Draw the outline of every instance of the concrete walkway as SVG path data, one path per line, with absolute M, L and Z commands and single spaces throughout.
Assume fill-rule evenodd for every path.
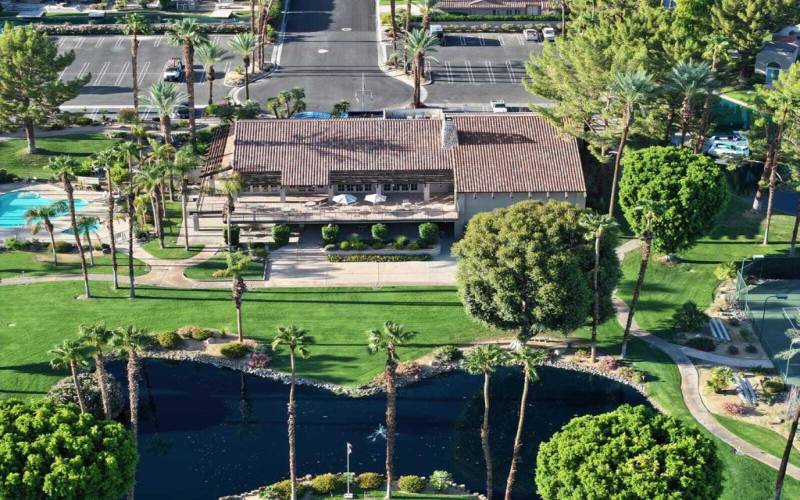
M 681 378 L 681 392 L 685 403 L 693 418 L 715 436 L 735 449 L 737 453 L 749 456 L 777 470 L 780 465 L 780 459 L 766 452 L 733 434 L 720 424 L 706 406 L 702 399 L 698 372 L 691 360 L 680 346 L 671 343 L 640 328 L 634 318 L 630 334 L 661 350 L 671 358 L 678 368 Z M 617 320 L 623 329 L 627 321 L 629 310 L 628 306 L 615 294 L 613 298 Z M 621 261 L 626 253 L 638 247 L 638 240 L 630 240 L 616 249 Z M 800 468 L 788 463 L 787 475 L 800 481 Z

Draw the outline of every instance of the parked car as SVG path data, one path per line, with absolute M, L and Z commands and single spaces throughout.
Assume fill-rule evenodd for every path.
M 542 30 L 542 36 L 545 41 L 547 41 L 554 42 L 556 37 L 555 29 L 551 27 L 547 26 L 549 27 L 544 27 Z
M 436 24 L 432 24 L 434 25 L 430 25 L 430 34 L 435 37 L 441 40 L 444 38 L 444 30 L 442 25 Z
M 185 119 L 189 118 L 189 101 L 182 101 L 176 108 L 173 114 L 172 118 Z
M 526 29 L 522 31 L 524 36 L 527 41 L 532 41 L 537 42 L 542 41 L 541 33 L 535 29 Z
M 709 137 L 705 143 L 703 149 L 705 153 L 711 156 L 716 157 L 732 156 L 739 157 L 746 157 L 750 155 L 749 142 L 747 138 L 738 133 L 734 133 L 729 135 L 717 135 Z
M 179 59 L 170 59 L 167 63 L 164 70 L 163 75 L 163 80 L 165 81 L 178 82 L 182 80 L 185 72 L 183 62 Z
M 490 106 L 493 113 L 504 113 L 508 112 L 505 101 L 503 100 L 490 100 Z

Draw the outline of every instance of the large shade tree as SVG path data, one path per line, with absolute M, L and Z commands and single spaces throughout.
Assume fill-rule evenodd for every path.
M 517 331 L 520 338 L 527 339 L 541 331 L 569 332 L 583 325 L 592 310 L 592 271 L 594 267 L 594 244 L 586 238 L 589 231 L 580 222 L 582 210 L 566 202 L 546 202 L 524 201 L 508 207 L 478 214 L 470 220 L 463 239 L 454 245 L 453 252 L 458 259 L 459 293 L 468 315 L 492 327 Z M 599 295 L 601 319 L 612 313 L 611 295 L 619 279 L 619 265 L 612 238 L 601 241 Z
M 87 74 L 71 80 L 60 80 L 60 75 L 76 59 L 73 50 L 59 55 L 58 47 L 48 34 L 31 25 L 14 27 L 7 21 L 0 35 L 0 129 L 6 131 L 24 129 L 29 154 L 36 153 L 35 126 L 44 124 L 59 111 L 59 106 L 78 95 L 79 89 L 90 80 L 91 75 Z

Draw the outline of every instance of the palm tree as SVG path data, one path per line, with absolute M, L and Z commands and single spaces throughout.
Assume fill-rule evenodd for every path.
M 129 407 L 131 431 L 134 439 L 134 444 L 137 444 L 138 432 L 139 379 L 140 364 L 139 355 L 145 347 L 149 344 L 150 338 L 145 331 L 131 325 L 114 329 L 111 338 L 111 345 L 117 350 L 120 355 L 127 357 L 127 371 L 129 395 Z M 127 496 L 127 500 L 134 500 L 134 487 L 133 484 Z
M 308 358 L 310 354 L 308 347 L 314 341 L 303 328 L 293 325 L 286 327 L 278 327 L 278 333 L 272 342 L 272 350 L 277 351 L 281 345 L 285 345 L 289 348 L 291 377 L 288 405 L 288 419 L 289 467 L 291 486 L 291 500 L 297 500 L 296 490 L 297 473 L 296 468 L 296 421 L 295 390 L 296 380 L 295 359 L 297 354 L 304 359 Z
M 524 424 L 530 381 L 534 382 L 538 381 L 538 374 L 535 367 L 545 361 L 548 356 L 546 351 L 539 349 L 530 349 L 520 343 L 509 355 L 509 363 L 515 365 L 521 366 L 523 370 L 523 388 L 521 397 L 518 421 L 508 478 L 506 483 L 505 500 L 511 500 L 513 487 L 517 471 L 517 466 L 522 445 L 522 435 Z
M 248 67 L 250 63 L 250 58 L 256 47 L 256 38 L 251 32 L 242 32 L 234 36 L 229 42 L 230 49 L 242 58 L 244 65 L 244 79 L 246 95 L 246 100 L 249 100 L 249 88 Z
M 591 363 L 596 362 L 597 333 L 600 313 L 599 282 L 601 241 L 604 234 L 616 228 L 617 224 L 611 216 L 598 214 L 594 212 L 584 212 L 581 217 L 580 223 L 587 231 L 585 237 L 589 240 L 594 240 L 594 248 L 593 289 L 593 303 L 592 320 L 591 343 Z
M 394 475 L 393 458 L 396 421 L 396 372 L 398 359 L 397 348 L 411 340 L 417 333 L 405 330 L 403 326 L 387 320 L 384 324 L 382 329 L 374 329 L 367 332 L 368 336 L 367 348 L 370 354 L 381 352 L 386 352 L 386 360 L 384 376 L 387 398 L 386 421 L 386 489 L 385 498 L 389 500 L 392 496 L 392 483 Z
M 242 276 L 245 271 L 252 261 L 250 257 L 240 252 L 226 252 L 226 269 L 214 272 L 214 277 L 223 277 L 232 279 L 232 300 L 236 308 L 237 326 L 238 341 L 243 342 L 242 316 L 241 311 L 243 296 L 247 289 L 246 284 Z
M 111 408 L 107 383 L 107 378 L 104 361 L 104 349 L 108 346 L 112 336 L 112 332 L 101 323 L 87 325 L 79 325 L 79 334 L 82 341 L 87 345 L 91 347 L 95 362 L 97 383 L 100 391 L 102 405 L 105 418 L 110 420 L 111 416 Z
M 51 357 L 50 365 L 55 369 L 69 369 L 75 388 L 76 396 L 80 409 L 81 413 L 86 413 L 86 406 L 81 386 L 78 377 L 78 368 L 88 366 L 87 360 L 89 355 L 88 348 L 84 343 L 78 340 L 64 339 L 62 343 L 49 351 L 47 352 Z
M 640 235 L 641 245 L 641 256 L 639 272 L 629 308 L 623 338 L 621 353 L 623 360 L 626 356 L 629 337 L 635 311 L 644 281 L 651 254 L 653 235 L 653 224 L 657 219 L 662 209 L 659 203 L 649 200 L 640 200 L 637 210 L 641 212 L 645 222 L 642 234 Z
M 77 225 L 76 214 L 74 199 L 74 189 L 71 181 L 75 178 L 79 167 L 77 161 L 67 156 L 60 156 L 50 159 L 46 167 L 50 171 L 56 179 L 61 181 L 66 192 L 72 232 L 74 236 L 79 253 L 80 260 L 84 283 L 85 295 L 87 299 L 91 298 L 91 294 L 85 257 L 81 243 L 80 236 Z
M 786 420 L 790 422 L 790 428 L 789 432 L 777 475 L 773 499 L 780 500 L 784 483 L 786 471 L 792 451 L 793 451 L 795 438 L 800 420 L 800 386 L 793 386 L 790 391 L 786 401 Z
M 206 76 L 209 83 L 209 92 L 208 105 L 213 104 L 213 85 L 215 78 L 215 70 L 214 65 L 222 61 L 224 57 L 225 52 L 221 45 L 215 42 L 211 42 L 198 46 L 197 53 L 199 61 L 203 64 Z
M 188 209 L 188 176 L 191 171 L 200 164 L 200 160 L 190 147 L 185 147 L 175 152 L 172 170 L 180 176 L 181 184 L 181 194 L 182 216 L 184 227 L 184 246 L 186 251 L 189 251 Z
M 131 36 L 131 68 L 134 109 L 138 118 L 139 109 L 138 82 L 138 53 L 139 41 L 138 36 L 147 34 L 151 31 L 149 22 L 141 13 L 130 13 L 123 17 L 122 22 L 122 30 L 124 34 Z
M 484 406 L 484 411 L 481 429 L 481 440 L 486 469 L 486 494 L 487 500 L 491 500 L 493 495 L 493 472 L 492 459 L 490 451 L 490 428 L 489 424 L 490 404 L 490 381 L 491 373 L 499 366 L 506 362 L 507 354 L 494 344 L 478 346 L 466 354 L 463 363 L 465 370 L 469 373 L 475 375 L 483 374 L 484 378 L 483 392 Z
M 91 232 L 96 230 L 99 220 L 97 217 L 91 216 L 82 216 L 77 219 L 77 227 L 78 229 L 84 237 L 89 250 L 88 250 L 90 257 L 90 265 L 93 266 L 95 265 L 93 248 L 91 238 Z
M 194 49 L 208 42 L 208 39 L 202 28 L 195 18 L 183 18 L 169 25 L 167 32 L 167 38 L 170 44 L 182 46 L 183 52 L 184 65 L 186 69 L 186 83 L 188 96 L 189 120 L 190 135 L 192 144 L 196 144 L 195 109 L 194 74 Z
M 236 196 L 242 191 L 242 183 L 241 176 L 235 172 L 224 179 L 221 190 L 226 196 L 226 204 L 225 211 L 226 219 L 228 252 L 233 251 L 233 240 L 231 230 L 231 223 L 232 215 L 235 209 L 235 202 Z
M 698 97 L 717 85 L 713 70 L 707 62 L 680 62 L 672 69 L 669 81 L 669 86 L 682 97 L 681 114 L 681 126 L 680 147 L 684 147 L 684 142 L 693 113 L 693 101 Z
M 405 43 L 405 48 L 412 54 L 414 81 L 413 107 L 416 108 L 422 107 L 421 98 L 421 86 L 422 72 L 424 68 L 424 58 L 427 53 L 436 52 L 435 46 L 439 45 L 439 40 L 427 31 L 419 29 L 414 29 L 407 35 Z
M 722 35 L 717 33 L 713 33 L 702 39 L 706 46 L 702 56 L 709 61 L 710 67 L 714 73 L 718 72 L 721 64 L 729 60 L 729 56 L 730 42 Z M 701 120 L 695 140 L 693 150 L 694 153 L 699 153 L 703 145 L 709 127 L 713 102 L 715 94 L 716 86 L 712 86 L 708 90 L 705 97 L 701 116 Z
M 441 0 L 418 0 L 415 4 L 421 14 L 422 18 L 422 28 L 425 32 L 430 30 L 430 19 L 432 14 L 436 13 L 441 12 L 437 7 Z
M 102 168 L 106 171 L 106 175 L 108 195 L 107 199 L 108 209 L 107 221 L 110 239 L 110 247 L 112 263 L 113 287 L 115 291 L 119 286 L 118 275 L 118 265 L 116 251 L 116 237 L 114 231 L 115 205 L 114 188 L 112 174 L 112 170 L 115 164 L 119 162 L 119 158 L 118 151 L 114 148 L 96 153 L 94 159 L 93 163 L 97 168 Z
M 164 248 L 164 235 L 162 213 L 160 206 L 161 199 L 159 195 L 160 186 L 163 179 L 163 171 L 160 164 L 154 163 L 149 163 L 145 165 L 141 165 L 136 174 L 135 180 L 138 186 L 143 192 L 147 194 L 151 204 L 154 228 L 159 240 L 160 248 Z
M 120 158 L 128 167 L 128 183 L 126 195 L 127 199 L 128 241 L 128 261 L 129 283 L 129 298 L 135 298 L 135 294 L 134 253 L 134 247 L 135 205 L 134 201 L 137 188 L 134 175 L 134 162 L 139 156 L 139 149 L 136 143 L 128 141 L 117 146 L 117 152 Z
M 173 192 L 173 178 L 172 163 L 176 152 L 175 147 L 170 144 L 159 144 L 156 140 L 149 139 L 150 152 L 147 156 L 147 160 L 152 164 L 157 166 L 162 173 L 162 182 L 160 187 L 160 191 L 163 199 L 165 189 L 164 186 L 164 178 L 168 172 L 170 176 L 170 201 L 174 201 Z M 164 203 L 161 207 L 162 214 L 162 218 L 166 218 L 166 208 Z
M 56 249 L 54 234 L 54 226 L 51 219 L 67 211 L 68 210 L 67 203 L 62 200 L 47 206 L 34 207 L 29 209 L 25 212 L 26 223 L 31 227 L 31 233 L 35 235 L 40 231 L 43 225 L 50 238 L 54 265 L 58 267 L 58 259 Z
M 149 90 L 148 95 L 143 98 L 144 102 L 155 109 L 159 116 L 160 127 L 165 143 L 171 144 L 171 118 L 180 104 L 187 98 L 188 95 L 179 90 L 178 86 L 170 82 L 159 81 L 152 85 Z M 194 115 L 190 112 L 190 117 Z
M 136 142 L 139 148 L 144 148 L 148 135 L 147 129 L 141 124 L 133 124 L 130 129 L 131 136 L 136 139 Z
M 643 110 L 645 104 L 654 97 L 657 88 L 655 83 L 645 71 L 640 70 L 626 73 L 616 73 L 613 93 L 614 99 L 622 105 L 622 132 L 614 164 L 608 215 L 613 217 L 615 208 L 617 184 L 620 172 L 621 161 L 627 141 L 630 129 L 633 123 L 636 111 Z

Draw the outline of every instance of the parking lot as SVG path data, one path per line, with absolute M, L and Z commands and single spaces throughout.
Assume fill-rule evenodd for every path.
M 61 73 L 61 79 L 71 79 L 91 73 L 91 79 L 77 98 L 66 103 L 65 109 L 87 109 L 90 113 L 105 110 L 111 111 L 132 106 L 132 85 L 130 47 L 130 37 L 118 35 L 101 36 L 68 36 L 55 38 L 62 53 L 73 49 L 76 55 L 75 62 Z M 181 57 L 181 48 L 169 44 L 164 35 L 140 36 L 138 60 L 138 82 L 141 95 L 146 94 L 148 87 L 161 79 L 168 59 Z M 214 97 L 217 101 L 231 90 L 223 86 L 224 75 L 228 70 L 241 64 L 241 59 L 228 52 L 223 61 L 215 65 Z M 208 100 L 208 78 L 201 64 L 195 60 L 195 77 L 196 99 L 199 105 Z M 212 35 L 211 39 L 226 49 L 230 35 Z
M 493 99 L 502 99 L 511 104 L 523 105 L 529 102 L 536 102 L 536 98 L 527 93 L 521 83 L 526 74 L 525 63 L 532 52 L 539 53 L 542 49 L 542 43 L 526 41 L 521 33 L 498 34 L 494 33 L 466 34 L 449 34 L 444 37 L 442 45 L 425 61 L 433 82 L 426 87 L 427 95 L 426 103 L 430 105 L 483 104 Z

